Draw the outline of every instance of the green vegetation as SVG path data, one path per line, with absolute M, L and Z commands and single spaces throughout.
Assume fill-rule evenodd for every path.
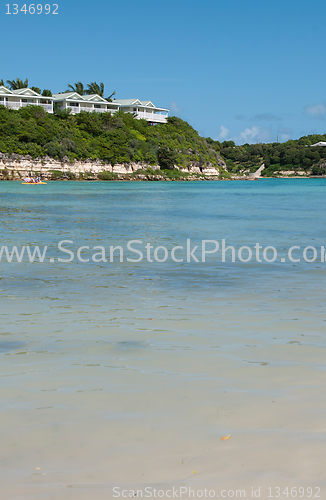
M 87 89 L 81 81 L 74 83 L 74 85 L 68 84 L 68 90 L 65 92 L 75 92 L 81 95 L 86 95 L 97 94 L 104 98 L 104 84 L 103 82 L 98 85 L 96 81 L 87 84 Z M 13 90 L 17 90 L 29 87 L 28 79 L 23 80 L 19 78 L 15 80 L 7 80 L 7 88 Z M 52 96 L 52 91 L 44 88 L 42 95 L 47 97 Z M 37 93 L 41 95 L 41 90 L 39 87 L 31 86 L 30 88 Z M 112 97 L 117 92 L 113 91 L 111 95 L 105 98 L 107 101 L 112 102 Z M 0 85 L 5 86 L 4 81 L 2 78 L 0 81 Z
M 67 157 L 71 160 L 101 159 L 105 168 L 105 164 L 143 162 L 149 165 L 155 165 L 159 164 L 166 169 L 173 169 L 175 165 L 182 167 L 193 165 L 204 166 L 209 164 L 218 167 L 219 154 L 186 122 L 176 117 L 168 117 L 168 123 L 153 126 L 144 120 L 136 120 L 131 113 L 118 112 L 112 115 L 108 113 L 91 113 L 83 112 L 71 116 L 69 112 L 57 110 L 54 115 L 49 114 L 40 107 L 36 106 L 27 106 L 16 111 L 0 106 L 0 149 L 1 153 L 28 155 L 34 158 L 48 156 L 59 159 Z
M 225 141 L 221 143 L 208 138 L 207 141 L 226 161 L 229 173 L 237 174 L 246 172 L 255 172 L 264 162 L 265 168 L 262 173 L 263 176 L 271 176 L 278 175 L 279 171 L 309 172 L 313 175 L 326 175 L 326 147 L 310 146 L 321 141 L 326 141 L 326 134 L 322 135 L 311 135 L 302 137 L 297 140 L 290 140 L 284 143 L 259 144 L 236 146 L 233 141 Z
M 172 170 L 171 169 L 162 170 L 165 177 L 169 179 L 174 180 L 186 179 L 190 174 L 186 172 L 181 172 L 176 169 Z M 158 171 L 157 174 L 158 175 L 162 174 L 162 172 Z M 201 177 L 198 175 L 196 175 L 196 177 Z
M 157 154 L 158 158 L 158 162 L 161 168 L 164 169 L 173 169 L 175 164 L 177 160 L 177 155 L 176 151 L 165 144 L 162 144 L 158 149 Z
M 4 180 L 8 180 L 10 179 L 10 175 L 8 170 L 6 168 L 1 170 L 2 176 L 2 177 Z
M 45 97 L 52 97 L 52 93 L 51 90 L 47 89 L 44 89 L 41 95 Z
M 167 169 L 159 169 L 159 170 L 149 167 L 146 169 L 140 169 L 135 172 L 132 174 L 134 177 L 138 175 L 136 174 L 141 174 L 153 179 L 162 177 L 172 180 L 176 180 L 185 179 L 191 175 L 187 172 L 181 172 L 177 169 L 165 168 Z
M 7 88 L 11 90 L 17 90 L 21 89 L 29 87 L 28 86 L 28 79 L 23 80 L 19 78 L 15 79 L 17 80 L 7 80 Z M 40 87 L 30 86 L 31 90 L 46 97 L 50 97 L 52 96 L 52 92 L 48 89 L 44 89 L 42 93 Z M 0 78 L 0 86 L 5 86 L 4 80 Z
M 84 85 L 83 83 L 79 81 L 80 82 L 76 82 L 74 85 L 68 84 L 68 90 L 65 92 L 75 92 L 79 94 L 80 95 L 84 95 L 85 93 Z
M 74 85 L 68 84 L 68 90 L 65 92 L 75 92 L 79 94 L 80 95 L 89 95 L 96 94 L 102 96 L 100 97 L 104 97 L 104 83 L 97 84 L 97 82 L 92 82 L 88 84 L 86 89 L 82 82 L 78 81 Z M 115 90 L 109 97 L 105 98 L 108 102 L 112 102 L 112 96 L 116 94 Z
M 41 89 L 37 87 L 32 86 L 31 88 L 30 86 L 31 90 L 32 90 L 37 93 L 40 94 L 41 94 Z
M 16 90 L 29 87 L 28 86 L 28 79 L 25 79 L 25 81 L 23 81 L 19 78 L 15 79 L 17 80 L 7 80 L 7 84 L 8 84 L 10 89 L 12 90 Z
M 55 170 L 51 170 L 53 171 L 50 171 L 52 175 L 52 179 L 56 179 L 64 177 L 63 176 L 63 172 L 61 171 Z
M 115 173 L 110 172 L 106 171 L 104 171 L 100 173 L 99 172 L 98 177 L 101 180 L 107 181 L 105 180 L 117 180 L 118 178 L 117 174 Z

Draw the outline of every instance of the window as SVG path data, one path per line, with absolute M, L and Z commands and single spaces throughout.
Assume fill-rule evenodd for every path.
M 69 106 L 76 107 L 80 106 L 79 105 L 79 103 L 77 102 L 71 102 L 70 101 Z
M 97 104 L 94 104 L 94 108 L 98 108 L 97 109 L 101 108 L 101 105 Z

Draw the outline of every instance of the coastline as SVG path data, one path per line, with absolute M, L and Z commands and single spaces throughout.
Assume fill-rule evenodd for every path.
M 325 178 L 325 176 L 300 175 L 296 176 L 283 175 L 270 177 L 262 176 L 260 171 L 246 176 L 236 176 L 228 172 L 224 161 L 220 160 L 218 168 L 210 164 L 201 165 L 194 162 L 187 167 L 174 166 L 173 170 L 162 170 L 159 165 L 151 165 L 144 163 L 130 163 L 110 165 L 98 159 L 79 160 L 71 161 L 66 157 L 61 160 L 49 157 L 37 158 L 15 154 L 11 155 L 0 153 L 0 181 L 21 181 L 26 177 L 34 178 L 39 176 L 45 181 L 166 181 L 220 181 L 224 180 L 243 181 L 252 181 L 262 179 L 292 179 Z
M 20 181 L 26 177 L 35 177 L 39 176 L 44 180 L 72 180 L 76 181 L 107 180 L 153 181 L 186 180 L 220 180 L 230 176 L 226 169 L 225 163 L 221 160 L 218 168 L 210 164 L 201 165 L 195 162 L 186 167 L 179 167 L 175 164 L 173 170 L 161 170 L 160 165 L 151 165 L 144 163 L 136 163 L 114 164 L 106 163 L 98 159 L 78 160 L 72 162 L 66 157 L 61 160 L 48 157 L 34 159 L 29 156 L 1 154 L 0 157 L 0 180 L 7 180 Z

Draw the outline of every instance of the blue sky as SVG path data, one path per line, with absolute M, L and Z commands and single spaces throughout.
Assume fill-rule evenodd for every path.
M 116 98 L 131 98 L 148 99 L 186 120 L 202 135 L 221 140 L 232 139 L 237 143 L 274 142 L 278 136 L 280 141 L 295 139 L 307 134 L 326 132 L 326 95 L 325 34 L 326 2 L 321 0 L 302 1 L 298 0 L 246 0 L 92 0 L 55 0 L 58 4 L 58 15 L 5 14 L 7 9 L 3 2 L 0 15 L 2 39 L 6 41 L 6 48 L 2 51 L 0 79 L 29 78 L 30 85 L 51 89 L 53 93 L 66 90 L 68 83 L 97 81 L 105 83 L 106 96 L 116 89 Z

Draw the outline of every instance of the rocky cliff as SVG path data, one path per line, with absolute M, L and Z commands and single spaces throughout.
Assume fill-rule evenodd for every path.
M 71 161 L 66 157 L 61 160 L 55 159 L 49 157 L 35 158 L 14 154 L 11 155 L 0 153 L 0 180 L 18 180 L 28 177 L 35 177 L 39 175 L 45 180 L 59 179 L 82 180 L 94 180 L 101 179 L 101 174 L 106 173 L 111 173 L 113 179 L 128 180 L 136 179 L 141 180 L 154 180 L 153 177 L 157 180 L 164 180 L 166 176 L 166 172 L 161 170 L 158 165 L 150 165 L 143 163 L 129 163 L 112 165 L 99 160 L 79 160 Z M 210 164 L 201 166 L 195 163 L 188 167 L 182 168 L 175 166 L 175 170 L 180 172 L 180 175 L 185 174 L 182 178 L 195 178 L 218 179 L 226 169 L 225 163 L 220 159 L 219 164 L 220 170 Z M 157 175 L 152 175 L 147 172 L 152 171 Z

